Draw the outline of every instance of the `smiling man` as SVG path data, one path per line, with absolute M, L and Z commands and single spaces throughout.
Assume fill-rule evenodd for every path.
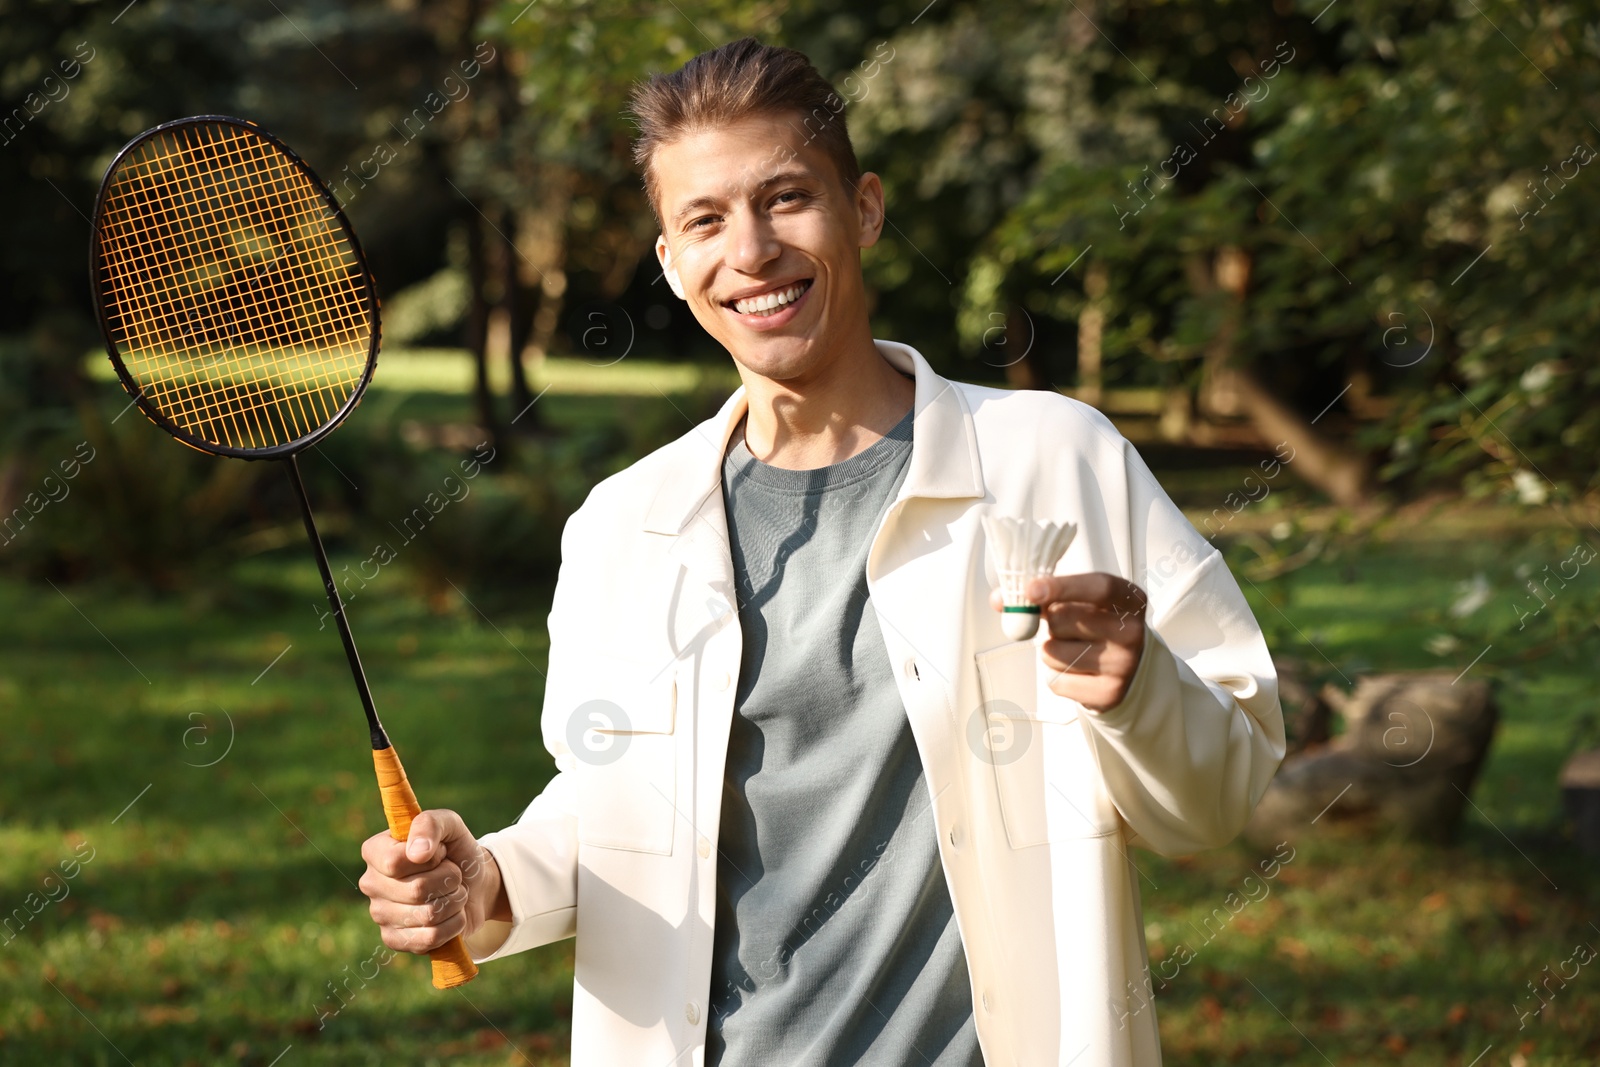
M 576 1067 L 652 1064 L 1143 1067 L 1160 1063 L 1132 844 L 1170 855 L 1223 844 L 1239 832 L 1284 753 L 1275 675 L 1260 633 L 1220 556 L 1181 516 L 1131 447 L 1098 412 L 1061 395 L 988 389 L 944 380 L 912 348 L 872 338 L 859 256 L 885 224 L 882 184 L 858 168 L 839 99 L 803 55 L 746 39 L 707 53 L 636 90 L 637 156 L 662 231 L 655 250 L 670 286 L 732 357 L 744 383 L 714 418 L 596 487 L 567 525 L 552 613 L 542 732 L 559 771 L 514 825 L 476 840 L 454 811 L 424 812 L 404 845 L 381 833 L 366 842 L 363 887 L 389 947 L 423 953 L 462 933 L 479 962 L 576 936 L 572 1061 Z M 1006 641 L 980 519 L 989 514 L 1076 523 L 1080 530 L 1052 577 L 1035 582 L 1046 628 L 1036 641 Z

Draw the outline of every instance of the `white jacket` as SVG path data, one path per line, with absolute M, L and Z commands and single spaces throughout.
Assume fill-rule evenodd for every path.
M 1285 752 L 1274 669 L 1258 627 L 1219 553 L 1181 516 L 1131 447 L 1098 411 L 1053 392 L 998 390 L 945 380 L 910 347 L 877 341 L 881 355 L 916 378 L 910 470 L 872 541 L 866 582 L 925 770 L 944 870 L 969 966 L 976 1024 L 987 1067 L 1154 1067 L 1160 1060 L 1132 844 L 1170 856 L 1225 844 L 1241 830 Z M 468 942 L 480 962 L 577 935 L 571 1062 L 576 1067 L 703 1065 L 712 956 L 719 808 L 741 642 L 720 480 L 724 444 L 748 405 L 741 387 L 712 419 L 597 486 L 566 525 L 549 629 L 551 644 L 541 730 L 559 771 L 514 825 L 482 838 L 500 866 L 514 921 L 489 923 Z M 979 519 L 985 511 L 1081 525 L 1056 573 L 1111 572 L 1138 582 L 1150 594 L 1143 659 L 1123 704 L 1098 714 L 1050 691 L 1036 642 L 1008 642 L 987 597 L 994 583 Z

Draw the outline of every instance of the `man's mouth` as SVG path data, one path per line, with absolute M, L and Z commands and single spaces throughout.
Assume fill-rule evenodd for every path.
M 786 306 L 799 299 L 813 284 L 813 279 L 804 279 L 779 289 L 733 301 L 726 302 L 724 306 L 728 307 L 742 315 L 752 315 L 758 317 L 766 317 L 776 314 Z

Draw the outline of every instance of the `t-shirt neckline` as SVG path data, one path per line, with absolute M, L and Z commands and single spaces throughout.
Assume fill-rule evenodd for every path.
M 756 459 L 747 447 L 742 430 L 744 419 L 736 430 L 733 443 L 725 458 L 725 471 L 730 476 L 780 490 L 810 492 L 846 485 L 869 478 L 911 449 L 915 406 L 888 433 L 859 453 L 837 463 L 818 468 L 796 470 L 773 466 Z

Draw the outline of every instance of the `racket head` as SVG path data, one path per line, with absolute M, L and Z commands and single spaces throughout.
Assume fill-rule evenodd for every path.
M 92 224 L 90 266 L 99 321 L 116 375 L 144 415 L 180 441 L 208 453 L 252 459 L 281 458 L 310 446 L 335 428 L 360 401 L 375 368 L 381 337 L 378 293 L 356 234 L 330 190 L 291 148 L 251 121 L 203 114 L 160 124 L 130 141 L 109 165 L 97 196 Z

